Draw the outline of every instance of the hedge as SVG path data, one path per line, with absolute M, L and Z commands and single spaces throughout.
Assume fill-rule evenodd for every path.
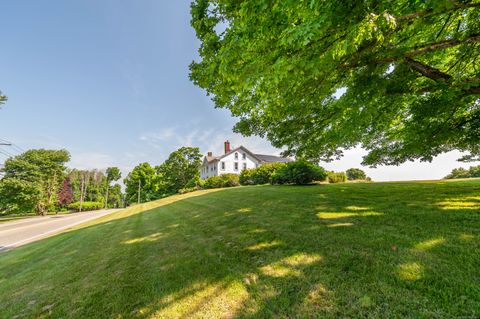
M 104 203 L 100 202 L 83 202 L 82 205 L 82 211 L 87 211 L 103 209 L 104 207 Z M 68 209 L 78 211 L 80 210 L 80 202 L 75 202 L 73 203 L 68 205 Z
M 327 174 L 323 168 L 319 166 L 306 161 L 300 161 L 291 162 L 284 165 L 277 169 L 272 176 L 271 184 L 292 184 L 303 185 L 311 183 L 315 181 L 323 181 L 327 176 Z
M 347 175 L 343 172 L 328 172 L 328 182 L 331 183 L 342 183 L 347 181 Z
M 203 188 L 206 189 L 218 188 L 229 187 L 239 186 L 240 185 L 239 180 L 239 176 L 236 174 L 223 174 L 219 176 L 214 176 L 210 177 L 203 181 Z
M 286 165 L 283 163 L 271 163 L 260 166 L 256 168 L 243 170 L 240 175 L 239 181 L 241 185 L 258 185 L 271 183 L 273 174 L 279 169 Z

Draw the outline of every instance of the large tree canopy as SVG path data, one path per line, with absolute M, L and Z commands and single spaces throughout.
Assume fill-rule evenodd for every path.
M 370 152 L 364 159 L 365 165 L 396 164 L 412 159 L 431 160 L 435 155 L 455 149 L 469 152 L 473 157 L 480 154 L 480 1 L 454 0 L 395 1 L 371 0 L 322 1 L 318 0 L 252 0 L 248 1 L 226 0 L 195 0 L 192 4 L 192 24 L 201 42 L 200 61 L 191 64 L 191 79 L 213 96 L 216 106 L 229 109 L 239 120 L 234 129 L 242 134 L 266 136 L 276 147 L 286 147 L 288 155 L 327 160 L 342 156 L 342 151 L 359 145 Z
M 38 214 L 45 214 L 49 211 L 52 211 L 57 203 L 57 194 L 64 179 L 64 174 L 66 169 L 65 164 L 70 158 L 70 154 L 65 150 L 52 150 L 39 149 L 26 151 L 22 154 L 6 160 L 4 166 L 1 170 L 5 175 L 0 181 L 0 210 L 4 210 L 15 213 L 34 212 Z
M 159 171 L 163 177 L 168 191 L 174 193 L 183 188 L 192 180 L 198 180 L 200 177 L 200 169 L 202 162 L 201 160 L 202 156 L 198 147 L 182 147 L 171 153 L 162 165 L 159 166 Z

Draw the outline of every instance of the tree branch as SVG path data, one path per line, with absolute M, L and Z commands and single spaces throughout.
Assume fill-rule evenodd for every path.
M 431 8 L 426 10 L 409 14 L 402 16 L 398 17 L 397 20 L 401 22 L 409 21 L 417 18 L 420 17 L 426 16 L 435 12 Z M 442 14 L 459 10 L 470 8 L 480 7 L 480 3 L 470 3 L 466 4 L 457 4 L 452 7 L 442 11 L 437 12 L 440 14 Z
M 404 60 L 409 67 L 414 70 L 418 72 L 424 76 L 429 78 L 437 82 L 441 81 L 445 82 L 451 79 L 451 76 L 445 73 L 440 71 L 439 69 L 429 66 L 418 61 L 414 60 L 407 56 Z
M 456 39 L 445 40 L 437 42 L 423 44 L 415 47 L 411 50 L 406 53 L 406 56 L 410 57 L 422 54 L 439 49 L 444 49 L 463 44 L 468 43 L 473 43 L 480 42 L 480 34 L 473 34 L 462 40 Z

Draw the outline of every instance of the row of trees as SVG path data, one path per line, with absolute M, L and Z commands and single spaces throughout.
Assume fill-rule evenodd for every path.
M 39 149 L 26 151 L 22 154 L 6 160 L 2 169 L 3 177 L 0 181 L 0 212 L 7 213 L 25 213 L 34 212 L 41 215 L 51 212 L 67 209 L 77 201 L 78 210 L 82 210 L 82 206 L 91 206 L 86 203 L 93 202 L 97 203 L 96 207 L 117 207 L 122 205 L 123 197 L 120 184 L 110 185 L 121 178 L 120 170 L 115 167 L 108 168 L 105 173 L 97 170 L 85 170 L 67 169 L 66 164 L 70 159 L 70 153 L 65 150 L 51 150 Z
M 448 179 L 469 178 L 480 178 L 480 165 L 476 166 L 472 166 L 468 169 L 462 168 L 456 168 L 452 170 L 450 174 L 449 174 L 443 179 Z
M 142 163 L 136 166 L 123 181 L 126 187 L 125 192 L 125 198 L 127 203 L 140 203 L 161 198 L 176 193 L 181 189 L 194 187 L 198 184 L 200 177 L 199 173 L 202 156 L 198 147 L 183 147 L 171 153 L 167 159 L 160 166 L 152 166 L 148 163 Z

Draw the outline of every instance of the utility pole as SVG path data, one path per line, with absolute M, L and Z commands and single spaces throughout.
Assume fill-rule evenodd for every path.
M 141 181 L 139 178 L 138 191 L 138 195 L 137 204 L 140 204 L 140 199 L 141 185 Z
M 81 179 L 80 197 L 79 212 L 81 212 L 82 211 L 82 207 L 84 198 L 83 197 L 85 185 L 85 178 L 83 175 Z

